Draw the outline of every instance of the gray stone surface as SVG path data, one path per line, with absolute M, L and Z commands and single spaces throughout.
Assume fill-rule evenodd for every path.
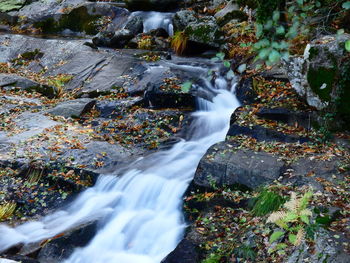
M 270 183 L 282 174 L 284 163 L 277 160 L 278 158 L 263 152 L 254 152 L 250 150 L 243 150 L 231 151 L 232 147 L 226 141 L 215 145 L 210 148 L 200 162 L 193 181 L 193 185 L 196 187 L 201 187 L 210 188 L 214 182 L 217 186 L 240 184 L 250 188 L 255 188 Z
M 95 105 L 96 101 L 91 99 L 85 98 L 80 98 L 82 99 L 78 99 L 64 102 L 59 104 L 54 108 L 48 111 L 48 113 L 58 116 L 62 116 L 66 118 L 73 117 L 79 117 L 83 114 L 86 113 L 91 110 L 94 105 Z

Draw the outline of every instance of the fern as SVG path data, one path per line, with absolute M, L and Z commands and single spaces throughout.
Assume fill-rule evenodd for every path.
M 292 191 L 291 195 L 290 200 L 284 204 L 282 209 L 271 214 L 270 215 L 267 220 L 267 223 L 273 223 L 281 228 L 286 232 L 276 231 L 270 236 L 270 243 L 274 242 L 278 239 L 286 234 L 288 234 L 288 238 L 289 242 L 298 247 L 306 237 L 306 227 L 310 225 L 310 219 L 312 215 L 312 210 L 308 209 L 308 205 L 310 201 L 312 196 L 312 192 L 305 193 L 302 197 L 298 197 L 296 193 Z M 276 237 L 278 233 L 278 238 Z

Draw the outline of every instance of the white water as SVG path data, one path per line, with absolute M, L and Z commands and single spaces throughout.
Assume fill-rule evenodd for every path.
M 147 33 L 154 29 L 162 28 L 166 30 L 170 36 L 173 36 L 174 32 L 172 21 L 172 19 L 174 15 L 173 13 L 165 13 L 152 11 L 150 12 L 138 11 L 133 13 L 132 12 L 132 16 L 138 16 L 142 18 L 143 20 L 144 33 Z
M 226 90 L 218 90 L 218 95 L 213 99 L 213 103 L 199 99 L 199 108 L 204 110 L 194 113 L 196 117 L 191 127 L 191 140 L 179 142 L 170 150 L 154 154 L 139 162 L 144 168 L 140 170 L 133 169 L 127 172 L 121 177 L 117 178 L 113 175 L 101 176 L 95 186 L 83 192 L 66 210 L 57 212 L 44 218 L 38 222 L 29 222 L 14 228 L 0 224 L 0 252 L 19 243 L 25 244 L 43 240 L 54 236 L 74 227 L 98 218 L 101 224 L 101 228 L 87 247 L 76 250 L 70 258 L 64 262 L 69 263 L 158 263 L 175 248 L 182 236 L 185 226 L 182 214 L 182 197 L 189 183 L 192 179 L 199 161 L 209 147 L 215 143 L 223 140 L 229 127 L 229 122 L 231 114 L 239 104 L 233 94 Z M 220 80 L 220 86 L 225 86 Z

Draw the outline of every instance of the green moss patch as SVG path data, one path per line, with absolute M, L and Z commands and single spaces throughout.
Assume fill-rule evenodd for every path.
M 310 86 L 313 91 L 324 101 L 330 101 L 331 99 L 331 95 L 332 89 L 336 75 L 336 69 L 334 68 L 327 68 L 321 67 L 319 68 L 310 68 L 308 72 L 307 79 Z M 326 83 L 326 87 L 321 89 L 321 87 Z

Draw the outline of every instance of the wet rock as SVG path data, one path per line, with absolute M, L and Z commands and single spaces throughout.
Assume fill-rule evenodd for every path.
M 233 150 L 233 145 L 227 142 L 223 142 L 215 145 L 210 148 L 200 162 L 191 185 L 191 189 L 199 189 L 203 188 L 207 189 L 211 189 L 214 183 L 217 186 L 227 186 L 242 185 L 249 188 L 256 188 L 262 185 L 270 183 L 279 177 L 284 172 L 284 163 L 277 160 L 278 158 L 263 152 L 256 152 L 249 150 Z
M 143 19 L 141 17 L 137 16 L 133 16 L 127 23 L 125 26 L 125 29 L 130 31 L 130 33 L 134 36 L 138 34 L 143 32 Z
M 166 258 L 161 261 L 161 263 L 178 263 L 180 258 L 181 262 L 182 263 L 195 263 L 199 262 L 200 258 L 200 255 L 198 246 L 189 240 L 185 239 L 183 239 L 178 245 Z
M 241 126 L 236 124 L 232 124 L 227 134 L 229 136 L 246 135 L 250 137 L 254 138 L 258 141 L 265 141 L 267 142 L 274 141 L 290 143 L 297 143 L 295 142 L 303 143 L 308 141 L 310 140 L 308 138 L 294 135 L 289 135 L 273 130 L 257 125 L 250 127 Z
M 76 248 L 82 247 L 86 246 L 89 242 L 95 235 L 97 232 L 97 227 L 96 223 L 92 223 L 81 227 L 75 230 L 70 231 L 70 232 L 63 235 L 62 237 L 56 238 L 45 244 L 45 245 L 40 251 L 37 258 L 40 263 L 57 263 L 62 262 L 70 256 Z
M 236 1 L 230 1 L 225 7 L 214 15 L 220 25 L 223 25 L 227 23 L 232 20 L 243 21 L 248 19 L 248 18 L 247 14 L 240 10 L 240 7 L 234 2 Z
M 192 94 L 188 93 L 176 92 L 165 92 L 159 91 L 156 87 L 152 87 L 146 92 L 144 97 L 145 103 L 149 106 L 153 108 L 181 108 L 194 109 L 196 104 L 195 99 L 195 98 Z
M 78 99 L 65 102 L 59 104 L 54 108 L 48 111 L 48 113 L 58 116 L 62 116 L 66 118 L 73 117 L 79 117 L 88 112 L 92 109 L 96 102 L 95 100 L 84 98 L 80 98 L 82 99 Z

